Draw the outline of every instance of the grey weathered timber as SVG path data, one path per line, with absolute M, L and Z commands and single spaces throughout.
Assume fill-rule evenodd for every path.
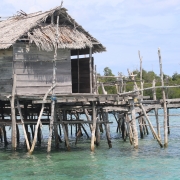
M 164 147 L 167 147 L 168 145 L 168 134 L 167 130 L 168 132 L 167 125 L 167 109 L 166 102 L 165 91 L 163 87 L 162 91 L 163 99 L 164 116 Z M 163 76 L 162 67 L 162 61 L 161 57 L 160 48 L 158 48 L 159 61 L 160 69 L 161 83 L 162 86 L 164 86 Z
M 17 136 L 16 129 L 16 121 L 15 108 L 14 103 L 15 105 L 15 99 L 16 83 L 16 74 L 14 74 L 13 77 L 13 86 L 11 100 L 11 116 L 12 126 L 11 137 L 12 145 L 12 149 L 16 150 L 17 144 L 16 134 Z
M 58 107 L 57 111 L 60 122 L 63 130 L 65 141 L 67 149 L 70 150 L 70 146 L 68 138 L 68 136 L 64 123 L 62 119 L 62 115 L 60 111 L 60 107 Z M 63 118 L 67 118 L 67 116 L 65 110 L 63 110 Z
M 23 128 L 24 135 L 25 139 L 28 152 L 30 152 L 30 147 L 27 134 L 24 123 L 24 121 L 20 106 L 19 101 L 17 98 L 16 102 L 17 100 L 17 109 L 18 109 L 21 120 L 21 121 Z
M 40 112 L 36 126 L 34 136 L 33 142 L 31 147 L 30 152 L 31 154 L 34 150 L 35 144 L 37 139 L 37 135 L 40 122 L 41 122 L 41 118 L 43 113 L 45 104 L 43 102 L 42 104 L 41 111 Z M 50 92 L 51 90 L 52 92 L 52 88 L 53 90 L 56 85 L 54 83 L 54 86 L 53 86 L 48 90 L 44 96 L 43 101 L 45 101 L 47 97 Z
M 92 48 L 90 48 L 89 51 L 89 65 L 90 79 L 90 93 L 92 93 Z
M 138 135 L 136 123 L 136 118 L 134 104 L 134 99 L 132 100 L 130 100 L 131 108 L 130 106 L 131 116 L 132 121 L 131 122 L 131 126 L 133 134 L 133 144 L 134 148 L 138 148 Z
M 156 121 L 157 128 L 157 132 L 159 139 L 161 139 L 160 128 L 158 116 L 158 109 L 156 108 L 154 109 L 155 113 Z M 153 100 L 156 100 L 156 89 L 155 88 L 151 91 L 153 91 Z M 156 84 L 155 78 L 152 83 L 152 87 L 155 87 L 155 82 Z
M 155 137 L 158 142 L 160 146 L 160 147 L 164 147 L 163 146 L 160 139 L 159 138 L 154 129 L 152 125 L 150 120 L 149 119 L 143 106 L 141 102 L 140 105 L 140 106 L 148 123 L 154 137 Z
M 95 137 L 96 123 L 97 118 L 96 117 L 96 111 L 95 102 L 92 102 L 92 122 L 93 122 L 91 134 L 91 151 L 95 152 L 94 151 L 94 147 Z

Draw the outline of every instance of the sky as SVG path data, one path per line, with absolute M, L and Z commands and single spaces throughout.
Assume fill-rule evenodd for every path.
M 140 63 L 138 51 L 140 51 L 142 58 L 142 67 L 147 71 L 153 71 L 159 75 L 160 73 L 159 67 L 158 48 L 161 50 L 163 73 L 172 76 L 175 72 L 180 73 L 180 0 L 64 0 L 63 5 L 68 11 L 69 14 L 93 36 L 101 42 L 106 48 L 108 52 L 98 53 L 93 55 L 95 59 L 95 63 L 97 66 L 97 70 L 102 76 L 104 67 L 109 67 L 115 76 L 120 72 L 127 76 L 127 69 L 132 70 L 139 69 Z M 0 0 L 0 17 L 6 17 L 14 15 L 17 11 L 22 10 L 28 13 L 39 11 L 45 11 L 60 5 L 62 0 Z

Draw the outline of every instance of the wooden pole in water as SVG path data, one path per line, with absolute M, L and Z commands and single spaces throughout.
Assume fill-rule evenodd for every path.
M 20 117 L 23 129 L 25 139 L 28 152 L 29 150 L 30 152 L 30 147 L 27 133 L 25 128 L 24 121 L 22 113 L 19 102 L 18 98 L 17 100 L 17 108 L 19 112 Z
M 48 95 L 56 85 L 55 83 L 52 87 L 51 85 L 51 87 L 46 93 L 43 99 L 43 101 L 40 113 L 38 119 L 35 130 L 34 137 L 30 151 L 30 153 L 32 153 L 34 149 L 37 138 L 38 130 L 39 124 L 40 126 L 41 119 L 44 109 L 45 103 L 44 102 L 46 99 Z
M 155 106 L 154 112 L 155 111 L 156 122 L 157 128 L 157 133 L 160 140 L 161 138 L 160 131 L 160 127 L 158 115 L 158 110 Z M 153 91 L 152 89 L 153 93 L 153 100 L 156 100 L 156 95 L 155 82 L 156 84 L 155 78 L 152 83 L 152 87 L 154 87 Z
M 167 129 L 168 131 L 167 126 L 167 108 L 166 103 L 165 90 L 166 89 L 162 88 L 163 101 L 164 113 L 164 147 L 167 147 L 168 145 L 168 134 Z M 160 48 L 158 48 L 159 61 L 160 69 L 161 83 L 162 86 L 164 86 L 163 74 L 162 67 L 162 61 L 161 57 Z
M 89 52 L 89 65 L 90 79 L 90 93 L 92 93 L 92 47 L 90 47 Z
M 104 113 L 103 109 L 101 109 L 102 116 L 104 121 L 105 130 L 106 132 L 106 136 L 109 147 L 110 148 L 112 148 L 111 138 L 110 133 L 110 127 L 108 123 L 109 121 L 108 116 L 108 112 L 106 109 Z
M 96 111 L 95 102 L 92 101 L 92 120 L 93 122 L 91 134 L 91 151 L 95 152 L 94 151 L 94 147 L 95 137 L 96 123 Z
M 66 142 L 66 146 L 69 152 L 70 148 L 67 132 L 65 126 L 63 122 L 62 118 L 59 107 L 58 110 L 58 114 L 60 121 L 64 134 L 65 142 Z M 67 115 L 65 111 L 64 109 L 63 111 L 63 119 L 65 119 L 66 121 Z
M 136 117 L 135 112 L 136 114 L 134 106 L 134 99 L 132 100 L 130 100 L 130 106 L 131 104 L 130 108 L 131 114 L 131 120 L 132 118 L 131 124 L 133 135 L 133 144 L 134 148 L 138 148 L 138 135 L 136 123 Z
M 155 137 L 158 142 L 160 146 L 160 147 L 164 147 L 163 146 L 160 139 L 159 138 L 154 129 L 152 125 L 150 120 L 149 119 L 143 106 L 141 102 L 140 105 L 140 106 L 148 123 L 154 137 Z
M 15 108 L 14 104 L 15 102 L 15 98 L 16 82 L 16 75 L 14 72 L 13 79 L 13 86 L 12 90 L 11 105 L 11 112 L 12 128 L 11 134 L 12 148 L 14 150 L 16 150 L 17 145 L 16 136 L 17 132 L 16 134 L 16 121 Z
M 52 90 L 52 97 L 51 108 L 51 112 L 50 125 L 49 136 L 48 143 L 47 152 L 50 152 L 51 150 L 51 148 L 52 134 L 54 121 L 55 113 L 54 114 L 55 108 L 55 102 L 56 100 L 54 94 L 54 90 Z M 57 30 L 56 28 L 57 33 L 56 37 L 55 50 L 53 62 L 53 79 L 52 84 L 53 86 L 56 82 L 56 68 L 57 52 L 58 45 L 59 29 L 58 31 L 59 27 L 58 28 L 59 24 L 59 16 L 57 16 Z M 57 126 L 56 124 L 55 126 Z M 57 136 L 57 134 L 55 135 Z M 55 137 L 57 138 L 59 137 Z

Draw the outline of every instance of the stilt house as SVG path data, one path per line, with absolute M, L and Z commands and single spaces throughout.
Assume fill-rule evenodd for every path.
M 30 14 L 27 14 L 21 11 L 18 14 L 0 22 L 0 92 L 1 96 L 11 94 L 13 83 L 15 83 L 17 95 L 33 95 L 45 94 L 52 85 L 53 81 L 53 62 L 56 61 L 55 70 L 56 71 L 55 78 L 56 86 L 53 93 L 58 94 L 83 93 L 93 93 L 93 71 L 94 67 L 92 54 L 105 51 L 105 47 L 96 39 L 93 37 L 78 24 L 67 12 L 66 8 L 57 7 L 57 8 L 44 12 L 38 12 Z M 80 55 L 85 55 L 84 58 L 80 58 Z

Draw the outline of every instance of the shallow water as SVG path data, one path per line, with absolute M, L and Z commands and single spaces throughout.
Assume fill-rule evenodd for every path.
M 56 150 L 53 146 L 50 154 L 46 154 L 46 142 L 47 136 L 44 135 L 44 141 L 41 147 L 37 145 L 33 154 L 34 155 L 29 155 L 26 151 L 23 144 L 24 139 L 21 137 L 22 142 L 18 147 L 16 152 L 11 151 L 11 146 L 9 145 L 5 148 L 1 144 L 0 155 L 0 179 L 4 180 L 11 179 L 19 179 L 32 180 L 36 179 L 41 180 L 52 180 L 61 179 L 65 180 L 76 179 L 89 179 L 93 180 L 108 179 L 120 179 L 125 180 L 148 179 L 166 179 L 171 180 L 180 179 L 180 173 L 179 169 L 180 163 L 180 134 L 179 127 L 174 127 L 176 126 L 180 125 L 179 117 L 173 115 L 170 119 L 170 124 L 174 128 L 171 128 L 171 133 L 169 136 L 169 145 L 167 149 L 160 148 L 157 142 L 153 139 L 152 135 L 148 135 L 143 139 L 139 139 L 139 149 L 135 150 L 130 144 L 129 141 L 123 142 L 119 134 L 115 133 L 116 129 L 116 123 L 114 122 L 111 126 L 111 134 L 113 138 L 112 141 L 113 148 L 109 150 L 104 134 L 101 138 L 100 146 L 95 148 L 95 153 L 90 152 L 90 141 L 85 137 L 80 139 L 76 146 L 74 137 L 71 137 L 71 151 L 69 152 L 64 148 L 64 144 L 60 144 L 60 149 Z M 170 114 L 180 114 L 180 109 L 170 110 Z M 160 119 L 161 127 L 163 124 L 163 116 Z M 154 125 L 155 125 L 154 117 L 150 116 Z M 43 127 L 43 134 L 47 131 L 46 127 Z M 163 137 L 163 129 L 161 129 L 162 133 L 162 139 Z M 113 122 L 113 117 L 110 117 Z M 7 129 L 8 133 L 11 132 Z

